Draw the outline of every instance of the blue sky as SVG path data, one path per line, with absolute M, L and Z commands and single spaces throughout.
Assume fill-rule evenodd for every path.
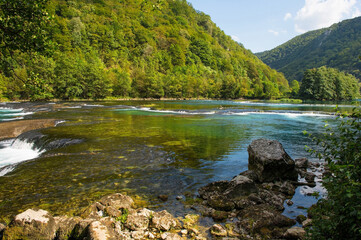
M 203 12 L 211 16 L 212 20 L 228 35 L 232 36 L 233 39 L 241 43 L 247 48 L 254 52 L 258 52 L 271 49 L 285 42 L 298 35 L 308 31 L 330 26 L 345 19 L 361 16 L 361 0 L 186 0 L 192 4 L 194 8 Z

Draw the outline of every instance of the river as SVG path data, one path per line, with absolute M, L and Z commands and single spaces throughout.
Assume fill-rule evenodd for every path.
M 274 139 L 280 141 L 292 159 L 307 157 L 312 161 L 319 161 L 309 156 L 305 149 L 305 145 L 312 145 L 310 139 L 303 134 L 303 130 L 320 135 L 326 121 L 335 123 L 334 109 L 335 105 L 315 104 L 288 104 L 242 101 L 215 101 L 207 100 L 190 101 L 121 101 L 34 103 L 9 103 L 0 105 L 0 121 L 15 120 L 19 118 L 32 119 L 56 119 L 60 121 L 56 127 L 34 131 L 14 141 L 13 139 L 0 142 L 0 167 L 3 171 L 0 178 L 0 216 L 6 216 L 31 207 L 44 208 L 57 214 L 70 213 L 78 213 L 79 209 L 88 205 L 107 193 L 122 192 L 147 200 L 151 207 L 167 209 L 175 215 L 181 215 L 190 210 L 180 201 L 175 199 L 178 196 L 188 197 L 197 195 L 197 189 L 213 181 L 230 179 L 241 172 L 247 170 L 248 159 L 247 146 L 254 140 L 260 138 Z M 302 207 L 308 207 L 317 200 L 313 197 L 305 197 L 300 186 L 293 200 L 295 205 L 286 209 L 284 214 L 293 217 L 299 214 L 306 214 Z M 169 195 L 169 200 L 165 203 L 156 198 L 161 194 Z M 341 105 L 342 110 L 352 110 L 352 105 Z

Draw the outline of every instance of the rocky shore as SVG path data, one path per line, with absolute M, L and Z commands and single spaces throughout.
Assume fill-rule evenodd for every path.
M 294 227 L 297 221 L 282 215 L 284 203 L 293 204 L 290 200 L 294 194 L 297 186 L 302 185 L 315 186 L 315 174 L 308 171 L 309 167 L 315 167 L 305 159 L 292 160 L 279 142 L 263 139 L 259 139 L 252 142 L 248 148 L 249 156 L 249 170 L 241 173 L 229 181 L 220 181 L 211 183 L 199 189 L 199 196 L 195 199 L 191 207 L 197 214 L 176 218 L 166 211 L 153 211 L 146 208 L 137 208 L 131 197 L 118 193 L 106 196 L 90 206 L 79 216 L 74 217 L 64 216 L 52 216 L 49 212 L 39 209 L 30 209 L 16 216 L 7 226 L 0 224 L 0 239 L 52 239 L 56 240 L 69 239 L 89 239 L 93 240 L 108 239 L 249 239 L 304 239 L 306 232 L 302 227 Z M 202 227 L 198 222 L 201 216 L 213 217 L 215 224 L 209 228 Z M 305 217 L 301 217 L 297 219 L 306 228 L 312 224 L 312 220 Z M 299 182 L 299 176 L 306 181 Z

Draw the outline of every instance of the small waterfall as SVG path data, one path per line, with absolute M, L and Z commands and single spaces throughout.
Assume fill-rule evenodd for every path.
M 0 176 L 3 176 L 8 173 L 14 170 L 18 163 L 36 158 L 46 151 L 59 148 L 65 147 L 70 145 L 79 144 L 85 140 L 79 139 L 57 138 L 51 138 L 48 136 L 44 135 L 38 130 L 31 130 L 33 131 L 26 132 L 22 134 L 15 139 L 3 141 L 0 142 Z
M 18 163 L 38 157 L 42 152 L 38 149 L 34 147 L 34 144 L 25 140 L 19 139 L 15 139 L 13 142 L 7 141 L 0 142 L 0 176 L 3 176 L 8 173 L 12 171 Z

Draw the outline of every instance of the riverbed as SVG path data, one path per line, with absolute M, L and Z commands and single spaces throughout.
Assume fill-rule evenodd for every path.
M 109 193 L 119 192 L 145 199 L 150 207 L 166 209 L 177 216 L 191 210 L 186 207 L 180 197 L 184 200 L 197 195 L 197 189 L 213 181 L 230 179 L 241 172 L 247 170 L 248 159 L 247 146 L 254 140 L 260 138 L 274 139 L 280 141 L 292 159 L 307 157 L 312 161 L 319 161 L 305 152 L 305 146 L 313 146 L 309 138 L 303 134 L 304 130 L 316 134 L 321 134 L 326 121 L 330 123 L 337 121 L 334 114 L 335 105 L 317 104 L 288 104 L 246 101 L 236 101 L 190 100 L 188 101 L 111 101 L 89 102 L 23 103 L 9 103 L 0 105 L 0 121 L 15 121 L 19 119 L 56 119 L 57 123 L 55 127 L 32 131 L 16 139 L 8 139 L 0 142 L 0 168 L 3 172 L 0 177 L 0 216 L 8 216 L 31 207 L 47 209 L 56 214 L 76 214 L 83 207 Z M 300 186 L 293 200 L 296 205 L 286 209 L 284 214 L 291 217 L 305 213 L 304 207 L 308 207 L 317 201 L 314 197 L 306 197 Z M 158 195 L 168 195 L 168 201 L 164 202 L 158 199 Z M 352 105 L 339 106 L 344 110 L 352 110 Z

